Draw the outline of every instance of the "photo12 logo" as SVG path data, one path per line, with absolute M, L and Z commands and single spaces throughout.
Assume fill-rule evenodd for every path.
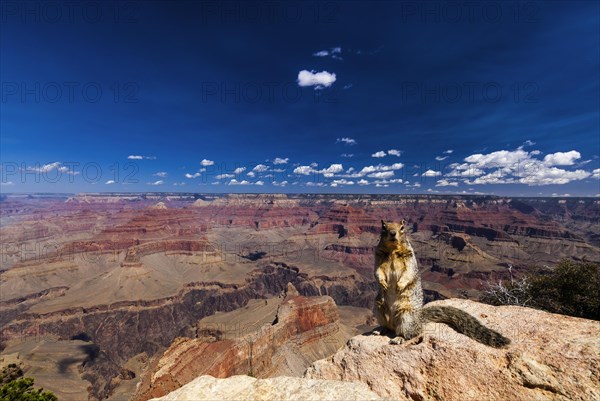
M 139 103 L 139 92 L 140 88 L 137 82 L 113 82 L 109 84 L 104 84 L 97 82 L 86 82 L 70 81 L 60 82 L 54 81 L 46 82 L 2 81 L 0 88 L 1 92 L 0 99 L 3 104 L 11 103 L 32 104 L 49 103 L 47 104 L 62 103 L 72 104 L 79 103 L 98 103 L 102 101 L 117 103 Z
M 28 164 L 24 162 L 2 162 L 0 166 L 0 181 L 3 185 L 18 183 L 24 184 L 29 183 L 50 183 L 52 184 L 62 182 L 73 183 L 80 179 L 87 183 L 97 183 L 104 180 L 109 183 L 135 184 L 139 182 L 137 175 L 139 172 L 139 167 L 137 163 L 130 161 L 122 164 L 116 163 L 103 167 L 100 163 L 94 162 L 76 162 L 68 161 L 66 162 L 55 162 L 43 164 L 40 163 Z
M 140 8 L 140 3 L 135 1 L 45 1 L 39 0 L 9 1 L 0 1 L 0 22 L 5 23 L 16 22 L 22 24 L 74 24 L 79 23 L 96 24 L 100 23 L 125 24 L 138 23 Z

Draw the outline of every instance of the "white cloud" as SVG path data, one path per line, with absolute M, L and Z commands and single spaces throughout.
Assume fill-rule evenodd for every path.
M 378 180 L 374 181 L 374 183 L 379 184 L 399 184 L 403 183 L 403 180 L 401 179 L 384 179 L 382 180 Z
M 238 174 L 239 174 L 243 173 L 246 169 L 246 167 L 241 167 L 237 168 L 232 172 L 237 175 Z
M 276 181 L 272 181 L 274 182 L 272 183 L 274 186 L 285 187 L 288 183 L 288 181 L 284 181 L 286 180 L 280 182 Z
M 329 50 L 323 50 L 313 53 L 313 56 L 320 57 L 326 57 L 330 56 L 335 59 L 342 60 L 342 58 L 338 55 L 341 54 L 341 47 L 334 47 Z
M 581 154 L 574 150 L 567 152 L 557 152 L 553 154 L 549 154 L 544 157 L 543 161 L 545 165 L 552 166 L 567 166 L 575 164 L 575 160 L 581 159 Z
M 390 149 L 389 151 L 388 149 L 388 154 L 391 155 L 395 156 L 400 157 L 402 152 L 398 150 L 394 149 Z
M 536 143 L 530 140 L 526 140 L 523 144 L 523 146 L 532 146 L 536 144 Z
M 339 186 L 340 185 L 354 185 L 354 182 L 350 180 L 342 179 L 338 179 L 340 180 L 333 180 L 330 186 L 335 187 Z
M 203 166 L 209 166 L 214 165 L 214 161 L 206 159 L 204 159 L 199 163 Z
M 442 172 L 436 171 L 430 169 L 423 173 L 422 176 L 429 177 L 435 177 L 443 175 L 440 173 Z
M 353 154 L 344 153 L 340 155 L 342 157 L 347 158 L 351 158 L 355 155 Z
M 319 72 L 303 70 L 298 73 L 297 84 L 302 87 L 311 86 L 315 86 L 315 89 L 321 89 L 325 87 L 330 87 L 336 80 L 336 74 L 325 71 Z
M 526 184 L 530 186 L 539 185 L 564 184 L 589 177 L 593 173 L 583 170 L 571 171 L 555 167 L 556 166 L 572 165 L 581 157 L 578 151 L 560 152 L 548 155 L 542 160 L 533 157 L 542 153 L 538 151 L 527 152 L 520 147 L 513 151 L 502 150 L 485 154 L 475 154 L 463 159 L 467 163 L 451 165 L 452 171 L 445 176 L 454 177 L 478 177 L 472 180 L 464 180 L 468 184 L 504 184 L 517 183 Z
M 219 175 L 218 175 L 214 178 L 219 179 L 232 178 L 236 176 L 233 174 L 221 174 Z
M 177 182 L 173 183 L 173 186 L 184 186 L 187 184 L 184 182 Z
M 595 168 L 592 172 L 592 178 L 596 178 L 600 179 L 600 168 L 596 169 Z
M 264 185 L 264 182 L 259 180 L 260 181 L 256 181 L 255 185 L 262 186 Z
M 347 137 L 341 137 L 343 138 L 338 138 L 336 139 L 336 143 L 340 143 L 341 142 L 346 144 L 347 145 L 356 145 L 357 143 L 357 141 L 351 138 Z
M 251 183 L 249 181 L 245 180 L 239 181 L 235 179 L 231 179 L 228 185 L 251 185 Z
M 273 164 L 277 165 L 278 164 L 287 164 L 289 160 L 289 158 L 282 158 L 276 157 L 273 162 Z
M 554 167 L 543 168 L 530 172 L 518 180 L 521 183 L 532 185 L 565 184 L 575 180 L 581 180 L 588 177 L 592 174 L 584 170 L 568 171 Z
M 345 90 L 349 89 L 353 87 L 353 84 L 351 83 L 344 85 L 343 88 Z
M 386 152 L 384 151 L 379 151 L 371 155 L 372 157 L 377 158 L 381 158 L 386 156 Z
M 438 180 L 436 184 L 437 187 L 448 186 L 458 186 L 458 182 L 454 181 L 449 181 L 445 179 L 440 179 L 442 180 Z
M 321 187 L 325 186 L 325 183 L 321 182 L 313 183 L 315 182 L 308 182 L 307 181 L 306 186 L 312 186 L 310 187 L 314 186 Z
M 191 179 L 199 177 L 201 174 L 198 172 L 193 174 L 187 173 L 186 172 L 185 177 L 189 179 Z
M 251 171 L 247 173 L 247 176 L 251 177 L 255 177 L 257 175 L 252 171 Z
M 164 184 L 164 181 L 162 180 L 158 180 L 156 181 L 147 183 L 150 185 L 155 186 L 156 186 Z
M 155 173 L 152 175 L 163 178 L 166 177 L 167 177 L 168 173 L 163 171 Z
M 358 185 L 364 186 L 365 185 L 369 185 L 369 181 L 365 180 L 366 179 L 362 179 L 358 181 Z
M 382 172 L 377 172 L 369 174 L 368 177 L 372 178 L 376 178 L 383 179 L 389 178 L 394 176 L 394 172 L 392 171 L 384 171 Z
M 437 156 L 436 155 L 435 160 L 440 161 L 442 161 L 448 158 L 448 156 Z
M 331 164 L 330 167 L 323 169 L 318 171 L 319 173 L 324 174 L 325 177 L 332 177 L 334 174 L 342 172 L 344 170 L 342 164 Z
M 115 181 L 113 180 L 109 180 L 104 183 L 107 185 L 115 184 Z
M 309 175 L 315 172 L 315 170 L 310 166 L 297 166 L 293 171 L 294 174 L 307 175 Z
M 453 150 L 451 149 L 447 149 L 449 150 L 446 150 L 442 153 L 445 154 L 452 154 L 453 152 Z
M 126 158 L 132 160 L 154 160 L 157 158 L 154 156 L 150 156 L 134 155 L 130 155 Z
M 258 172 L 264 172 L 268 170 L 268 168 L 267 166 L 262 164 L 257 164 L 253 169 L 253 171 Z

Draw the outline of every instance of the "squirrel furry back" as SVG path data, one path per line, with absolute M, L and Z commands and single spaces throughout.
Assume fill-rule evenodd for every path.
M 420 335 L 426 322 L 437 322 L 447 324 L 455 330 L 476 340 L 486 345 L 498 348 L 508 345 L 511 341 L 499 333 L 484 326 L 473 316 L 457 308 L 445 306 L 439 306 L 423 307 L 423 295 L 420 276 L 414 251 L 406 235 L 406 224 L 404 220 L 400 223 L 385 223 L 382 219 L 382 226 L 381 237 L 375 252 L 375 278 L 379 284 L 379 290 L 376 300 L 376 312 L 378 323 L 383 327 L 395 332 L 396 336 L 391 342 L 397 344 Z

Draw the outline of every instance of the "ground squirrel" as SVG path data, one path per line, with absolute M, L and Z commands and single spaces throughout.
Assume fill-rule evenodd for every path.
M 510 340 L 498 333 L 482 325 L 476 318 L 461 310 L 453 307 L 443 307 L 439 306 L 423 307 L 423 294 L 417 262 L 414 251 L 406 235 L 406 224 L 404 220 L 400 223 L 387 223 L 382 220 L 382 226 L 381 237 L 375 251 L 375 269 L 374 274 L 379 286 L 379 290 L 376 300 L 376 313 L 378 322 L 382 328 L 393 331 L 396 336 L 390 343 L 398 344 L 420 335 L 424 323 L 429 321 L 447 324 L 457 331 L 487 345 L 498 348 L 509 344 Z

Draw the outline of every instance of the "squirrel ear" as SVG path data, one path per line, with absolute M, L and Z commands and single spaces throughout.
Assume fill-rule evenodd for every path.
M 402 225 L 406 225 L 406 220 L 403 219 L 401 222 Z
M 382 226 L 382 228 L 386 229 L 385 228 L 387 227 L 385 222 L 383 221 L 385 220 L 381 220 Z

